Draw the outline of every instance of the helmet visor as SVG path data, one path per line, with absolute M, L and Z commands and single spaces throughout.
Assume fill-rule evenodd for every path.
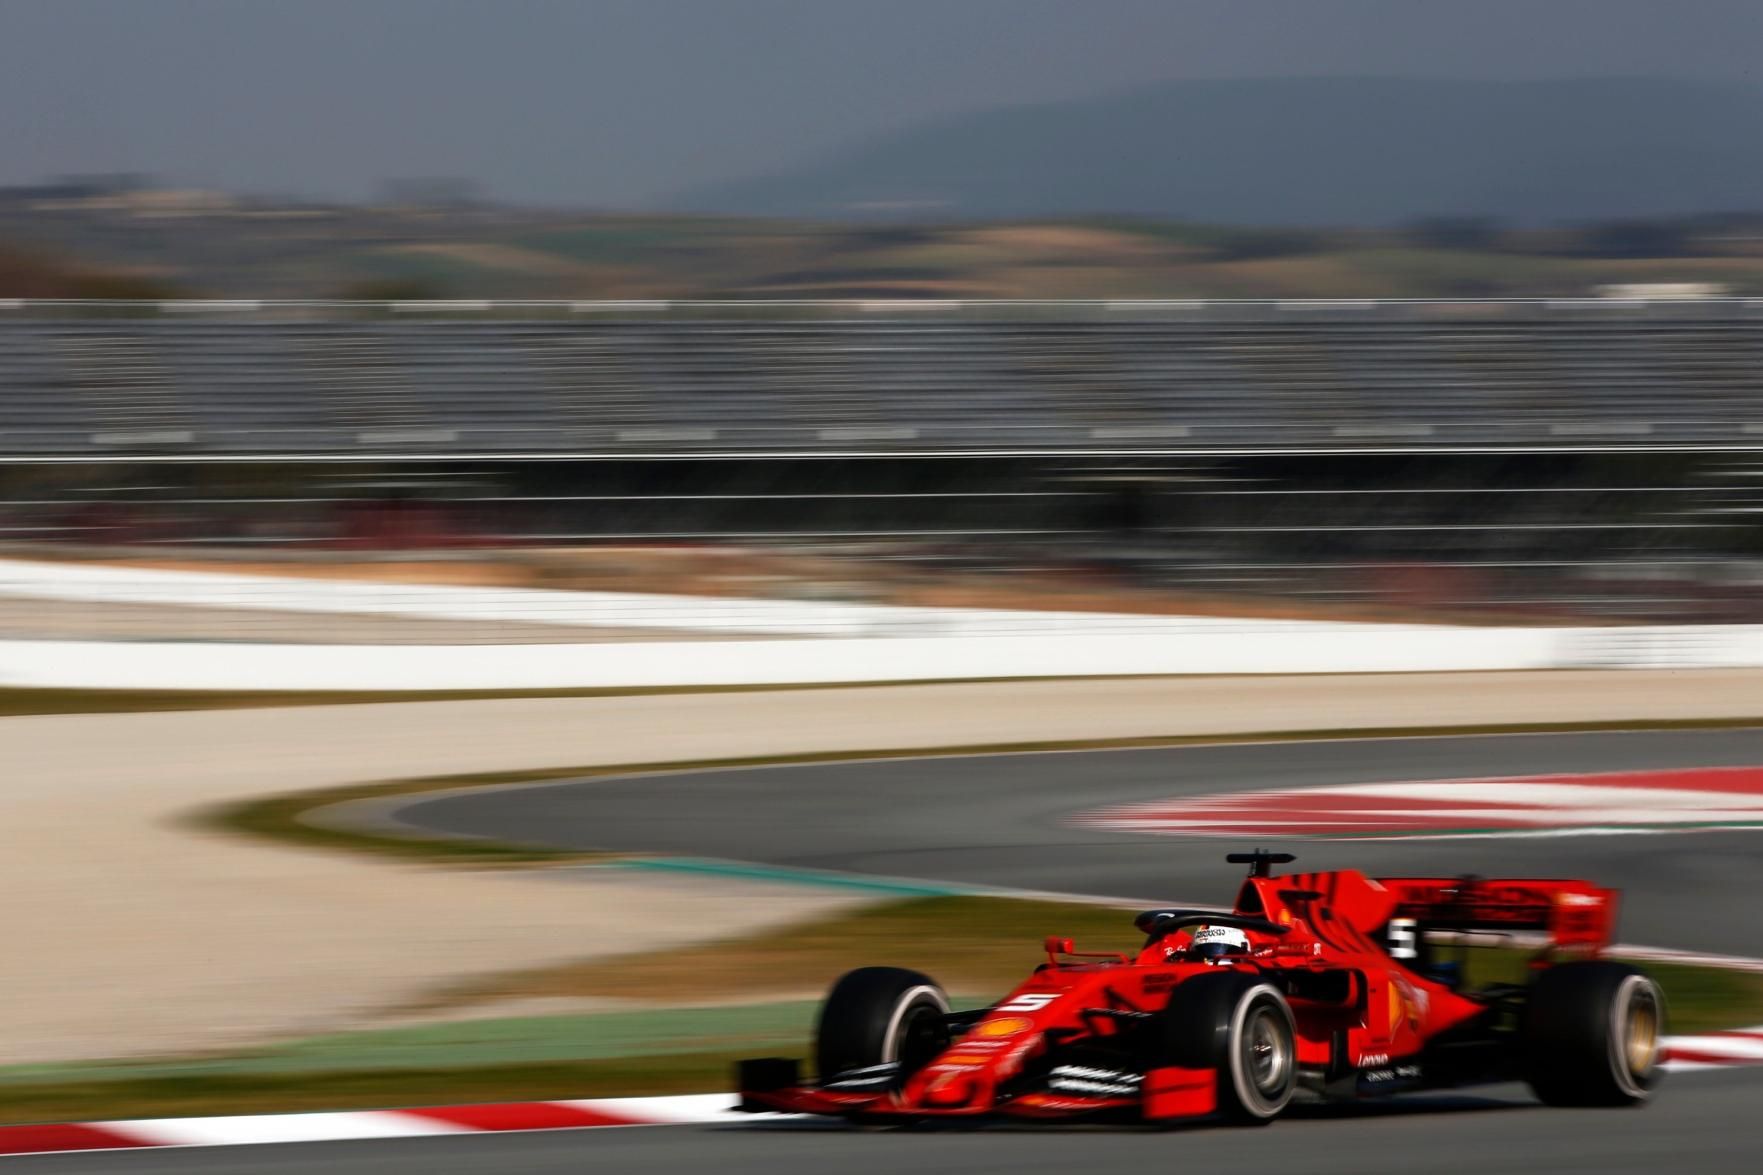
M 1212 940 L 1202 943 L 1195 944 L 1191 949 L 1191 953 L 1195 958 L 1212 959 L 1223 957 L 1227 955 L 1241 953 L 1243 949 L 1241 944 L 1226 940 Z

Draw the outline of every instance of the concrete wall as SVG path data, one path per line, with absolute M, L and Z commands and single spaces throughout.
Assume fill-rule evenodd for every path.
M 784 641 L 680 641 L 552 645 L 319 645 L 162 642 L 0 641 L 0 687 L 237 690 L 449 690 L 599 688 L 1138 675 L 1208 675 L 1472 671 L 1580 668 L 1763 668 L 1763 626 L 1667 628 L 1464 628 L 1343 624 L 1302 628 L 1136 635 L 1074 634 L 980 637 L 837 638 Z

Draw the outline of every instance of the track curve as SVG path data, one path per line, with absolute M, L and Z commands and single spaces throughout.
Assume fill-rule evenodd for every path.
M 1214 838 L 1151 836 L 1074 825 L 1072 815 L 1097 807 L 1219 792 L 1484 776 L 1541 775 L 1763 764 L 1763 729 L 1274 742 L 1106 751 L 932 757 L 609 777 L 470 792 L 411 802 L 395 818 L 421 828 L 561 847 L 717 857 L 782 866 L 1167 902 L 1229 902 L 1237 878 L 1220 860 L 1230 843 Z M 1646 835 L 1386 842 L 1290 841 L 1270 846 L 1296 851 L 1304 868 L 1356 867 L 1375 874 L 1583 875 L 1625 889 L 1623 937 L 1631 941 L 1698 951 L 1754 953 L 1762 939 L 1763 833 L 1710 831 Z
M 1072 825 L 1072 814 L 1097 807 L 1232 790 L 1497 775 L 1528 775 L 1763 764 L 1763 729 L 1263 743 L 1106 752 L 941 757 L 601 778 L 454 794 L 409 803 L 396 818 L 424 828 L 558 846 L 713 856 L 773 864 L 1162 901 L 1228 901 L 1236 884 L 1219 839 L 1150 837 Z M 1182 1165 L 1368 1175 L 1426 1170 L 1444 1175 L 1520 1169 L 1636 1175 L 1665 1163 L 1696 1172 L 1752 1171 L 1757 1165 L 1756 1105 L 1763 1094 L 1763 1068 L 1675 1076 L 1658 1102 L 1639 1112 L 1556 1110 L 1538 1106 L 1517 1086 L 1471 1096 L 1422 1096 L 1360 1107 L 1299 1110 L 1265 1130 L 1190 1129 L 1173 1132 L 1009 1129 L 875 1134 L 814 1122 L 571 1132 L 18 1158 L 5 1165 L 20 1175 L 142 1175 L 271 1170 L 288 1175 L 472 1175 L 492 1169 L 547 1175 L 601 1168 L 637 1175 L 765 1175 L 832 1168 L 852 1175 L 993 1170 L 1055 1175 L 1103 1164 L 1112 1169 Z M 1763 833 L 1710 832 L 1645 836 L 1407 842 L 1289 842 L 1307 868 L 1360 867 L 1375 873 L 1438 872 L 1585 875 L 1626 889 L 1625 938 L 1690 949 L 1752 953 L 1762 940 Z

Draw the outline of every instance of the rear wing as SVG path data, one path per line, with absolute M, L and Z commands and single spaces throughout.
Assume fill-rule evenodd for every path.
M 1454 878 L 1378 878 L 1394 899 L 1391 919 L 1407 919 L 1419 932 L 1492 932 L 1503 935 L 1540 932 L 1558 946 L 1598 949 L 1612 942 L 1615 932 L 1620 892 L 1577 880 L 1525 879 Z

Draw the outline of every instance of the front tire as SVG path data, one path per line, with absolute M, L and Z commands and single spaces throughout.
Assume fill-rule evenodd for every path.
M 1296 1090 L 1297 1073 L 1294 1017 L 1283 994 L 1259 977 L 1241 972 L 1199 976 L 1178 986 L 1163 1014 L 1164 1052 L 1170 1064 L 1188 1068 L 1212 1068 L 1218 1073 L 1218 1111 L 1226 1120 L 1245 1125 L 1262 1125 L 1270 1122 L 1287 1108 Z
M 890 967 L 867 967 L 848 972 L 833 986 L 822 1005 L 816 1036 L 816 1067 L 823 1086 L 845 1076 L 859 1084 L 881 1089 L 898 1088 L 948 1046 L 949 1036 L 945 1018 L 950 1010 L 947 996 L 935 982 L 919 972 Z
M 1649 1098 L 1663 1076 L 1660 1064 L 1666 1025 L 1664 997 L 1656 982 L 1634 967 L 1612 962 L 1594 961 L 1559 964 L 1543 972 L 1531 986 L 1524 1024 L 1528 1083 L 1541 1101 L 1554 1106 L 1620 1106 L 1640 1104 Z

